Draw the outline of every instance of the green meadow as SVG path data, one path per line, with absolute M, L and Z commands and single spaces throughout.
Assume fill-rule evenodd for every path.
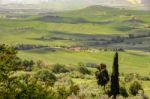
M 95 64 L 105 63 L 107 64 L 109 69 L 111 70 L 113 62 L 113 60 L 114 52 L 106 52 L 102 51 L 98 52 L 91 53 L 93 52 L 79 52 L 65 51 L 61 50 L 54 52 L 52 52 L 47 49 L 40 49 L 40 50 L 22 51 L 18 52 L 19 56 L 25 59 L 35 59 L 36 61 L 41 60 L 48 62 L 50 64 L 54 64 L 56 63 L 69 65 L 70 64 L 75 66 L 79 63 L 81 62 L 84 63 L 97 63 Z M 121 55 L 119 56 L 120 62 L 120 71 L 124 73 L 138 73 L 142 75 L 146 75 L 150 73 L 149 70 L 150 66 L 149 57 L 150 59 L 150 54 L 148 53 L 141 52 L 137 51 L 125 51 L 127 52 L 122 52 L 118 53 Z

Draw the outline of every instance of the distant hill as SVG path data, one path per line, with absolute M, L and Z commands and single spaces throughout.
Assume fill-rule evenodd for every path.
M 134 10 L 130 10 L 126 8 L 119 8 L 109 7 L 97 5 L 98 6 L 93 6 L 87 7 L 83 9 L 71 11 L 68 11 L 60 12 L 52 14 L 48 13 L 44 15 L 42 14 L 40 15 L 42 16 L 35 19 L 34 20 L 42 22 L 50 23 L 61 24 L 61 26 L 55 31 L 51 31 L 59 37 L 54 38 L 57 39 L 64 39 L 63 36 L 67 38 L 74 40 L 78 39 L 78 43 L 81 40 L 80 44 L 84 42 L 83 46 L 84 45 L 97 47 L 100 46 L 100 47 L 105 46 L 117 48 L 117 47 L 121 48 L 134 49 L 149 51 L 149 45 L 150 37 L 149 39 L 150 33 L 150 21 L 149 19 L 150 15 L 149 11 Z M 65 25 L 69 25 L 66 28 Z M 50 38 L 46 38 L 46 40 L 48 39 Z M 99 35 L 96 34 L 101 34 Z M 99 40 L 101 39 L 102 41 Z
M 38 0 L 38 4 L 36 1 L 36 3 L 27 1 L 17 2 L 13 1 L 9 2 L 2 3 L 2 1 L 4 2 L 4 0 L 1 1 L 0 4 L 0 8 L 11 9 L 47 9 L 51 11 L 58 11 L 71 10 L 80 9 L 90 6 L 97 5 L 106 6 L 115 7 L 124 8 L 145 10 L 149 10 L 150 4 L 149 0 L 141 0 L 140 4 L 138 4 L 138 1 L 136 5 L 136 0 L 105 0 L 107 1 L 101 0 L 91 0 L 93 1 L 85 0 L 52 0 L 54 1 L 50 0 L 46 0 L 48 1 L 42 0 Z

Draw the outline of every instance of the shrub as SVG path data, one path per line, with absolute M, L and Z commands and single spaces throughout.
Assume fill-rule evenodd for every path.
M 120 87 L 120 95 L 124 97 L 128 97 L 129 96 L 127 91 L 125 87 Z
M 31 71 L 34 64 L 35 64 L 33 60 L 28 61 L 30 60 L 24 60 L 22 63 L 23 67 L 24 65 L 25 70 L 30 71 Z
M 74 93 L 76 96 L 78 94 L 80 89 L 78 85 L 71 85 L 70 88 L 71 93 Z
M 59 77 L 59 78 L 55 84 L 55 87 L 63 86 L 70 87 L 73 83 L 72 79 L 69 77 Z
M 70 89 L 73 84 L 73 82 L 70 78 L 66 77 L 61 77 L 63 78 L 59 78 L 57 82 L 56 82 L 54 87 L 56 88 L 57 92 L 57 99 L 68 99 L 66 98 L 72 94 L 70 93 L 72 93 Z
M 95 68 L 98 66 L 100 66 L 94 63 L 86 63 L 86 67 Z
M 82 74 L 81 74 L 77 71 L 72 71 L 74 72 L 70 72 L 68 75 L 72 78 L 80 78 Z
M 86 68 L 87 67 L 81 66 L 79 68 L 79 72 L 83 74 L 91 74 L 91 71 Z
M 135 96 L 138 94 L 139 90 L 143 90 L 142 87 L 142 85 L 137 81 L 133 81 L 135 82 L 132 82 L 129 88 L 130 93 Z
M 4 91 L 0 92 L 0 98 L 3 99 L 56 99 L 56 94 L 55 90 L 51 87 L 41 83 L 42 82 L 38 82 L 37 79 L 35 79 L 31 73 L 24 73 L 20 75 L 15 75 L 11 77 L 11 79 L 9 83 L 10 83 L 10 85 L 9 89 L 4 89 Z
M 139 79 L 145 81 L 150 81 L 150 77 L 146 76 L 142 77 Z
M 55 87 L 57 91 L 58 99 L 68 99 L 66 98 L 72 94 L 77 95 L 78 95 L 78 94 L 80 90 L 79 86 L 75 84 L 74 83 L 70 77 L 60 77 L 57 82 L 56 82 L 54 87 Z
M 52 72 L 57 73 L 65 73 L 70 71 L 66 68 L 65 69 L 65 65 L 57 64 L 53 66 L 52 71 Z
M 57 91 L 58 99 L 67 99 L 67 97 L 71 94 L 69 89 L 67 88 L 65 87 L 67 86 L 59 86 L 57 89 Z
M 110 98 L 111 94 L 111 89 L 110 91 L 111 86 L 110 83 L 108 83 L 105 89 L 105 94 L 109 96 Z
M 49 65 L 46 61 L 38 60 L 36 63 L 37 67 L 39 68 L 48 67 Z
M 130 82 L 136 79 L 138 79 L 139 81 L 140 77 L 139 74 L 130 73 L 130 74 L 125 75 L 125 79 L 124 77 L 125 82 Z
M 31 84 L 21 89 L 21 91 L 15 96 L 17 97 L 13 99 L 56 99 L 56 94 L 54 90 L 52 89 L 50 89 L 45 86 L 44 87 L 39 84 L 35 83 L 29 83 Z
M 42 70 L 38 71 L 35 75 L 35 79 L 36 78 L 41 81 L 46 83 L 47 84 L 51 86 L 55 84 L 53 83 L 55 83 L 57 79 L 55 75 L 48 70 Z
M 37 66 L 41 68 L 44 64 L 42 60 L 39 60 L 36 62 Z
M 85 64 L 81 62 L 80 63 L 79 61 L 78 66 L 85 66 Z

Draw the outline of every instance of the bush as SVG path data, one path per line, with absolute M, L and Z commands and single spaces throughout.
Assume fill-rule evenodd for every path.
M 78 66 L 85 66 L 85 64 L 81 62 L 80 63 L 79 61 Z
M 142 77 L 139 79 L 145 81 L 150 81 L 150 77 L 146 76 Z
M 45 85 L 44 87 L 39 84 L 35 83 L 29 83 L 31 84 L 26 87 L 21 89 L 21 91 L 15 96 L 17 97 L 13 99 L 56 99 L 56 94 L 54 90 L 52 89 L 48 89 Z M 9 98 L 12 99 L 12 98 L 13 97 Z
M 79 86 L 77 85 L 71 85 L 70 88 L 71 93 L 74 93 L 75 95 L 79 95 L 78 94 L 80 90 Z
M 52 72 L 57 73 L 66 73 L 70 71 L 66 68 L 64 67 L 66 66 L 59 64 L 57 64 L 53 66 L 52 71 Z
M 54 87 L 56 88 L 57 92 L 57 96 L 58 98 L 56 99 L 67 99 L 67 97 L 71 94 L 70 87 L 72 84 L 73 86 L 73 82 L 70 78 L 66 77 L 60 77 L 57 82 L 56 82 Z
M 44 64 L 42 60 L 38 60 L 36 63 L 36 64 L 40 69 Z
M 129 96 L 127 91 L 125 87 L 120 87 L 120 95 L 124 97 L 128 97 Z
M 124 76 L 126 77 L 124 78 L 125 82 L 130 82 L 136 79 L 139 80 L 140 79 L 140 75 L 138 74 L 131 73 Z
M 42 82 L 37 81 L 37 79 L 35 79 L 31 73 L 24 73 L 20 75 L 18 75 L 18 74 L 11 77 L 9 78 L 11 79 L 9 83 L 10 83 L 10 87 L 8 89 L 4 89 L 4 92 L 2 89 L 0 92 L 0 99 L 56 99 L 56 94 L 55 90 L 51 87 L 41 83 Z
M 22 64 L 26 71 L 31 71 L 34 64 L 35 64 L 33 60 L 28 61 L 30 60 L 24 60 L 22 63 Z
M 137 81 L 133 81 L 135 82 L 132 82 L 129 88 L 130 93 L 135 96 L 138 94 L 139 90 L 143 90 L 142 87 L 142 85 Z
M 35 79 L 36 78 L 41 81 L 46 83 L 47 84 L 51 86 L 55 84 L 53 83 L 55 83 L 57 79 L 55 75 L 48 70 L 42 70 L 38 71 L 35 75 Z
M 63 86 L 70 87 L 73 83 L 72 79 L 69 77 L 59 77 L 59 78 L 55 84 L 55 87 Z
M 65 87 L 67 86 L 61 86 L 57 88 L 57 91 L 58 99 L 67 99 L 67 97 L 71 94 L 69 89 L 67 88 Z
M 86 68 L 87 67 L 81 66 L 79 68 L 79 72 L 83 74 L 91 74 L 91 71 Z
M 95 68 L 98 66 L 100 66 L 94 63 L 86 63 L 86 67 Z

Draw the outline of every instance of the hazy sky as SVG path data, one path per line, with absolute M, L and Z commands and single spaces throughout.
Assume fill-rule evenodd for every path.
M 141 2 L 145 3 L 144 2 L 148 3 L 146 2 L 150 3 L 150 0 L 4 0 L 0 0 L 1 2 L 6 3 L 36 3 L 48 1 L 52 3 L 57 2 L 74 2 L 75 1 L 79 3 L 79 2 L 83 2 L 87 3 L 87 2 L 91 3 L 104 2 L 109 2 L 107 3 L 114 1 L 115 2 L 116 1 L 117 4 L 117 1 L 128 1 L 132 3 L 143 3 Z
M 35 3 L 36 3 L 48 1 L 51 3 L 61 2 L 59 3 L 63 2 L 67 2 L 65 3 L 70 2 L 76 2 L 80 3 L 81 2 L 85 2 L 86 4 L 89 3 L 90 4 L 101 3 L 105 2 L 106 3 L 115 2 L 116 1 L 116 3 L 120 1 L 128 1 L 132 3 L 141 3 L 143 1 L 143 2 L 147 2 L 150 1 L 150 0 L 4 0 L 0 0 L 2 3 L 32 3 L 30 4 Z
M 92 5 L 101 4 L 116 5 L 122 4 L 129 3 L 134 5 L 143 4 L 145 5 L 150 4 L 150 0 L 0 0 L 0 3 L 4 4 L 5 2 L 5 4 L 10 3 L 18 3 L 31 4 L 35 4 L 43 2 L 48 2 L 50 4 L 65 5 L 63 4 L 68 5 Z

